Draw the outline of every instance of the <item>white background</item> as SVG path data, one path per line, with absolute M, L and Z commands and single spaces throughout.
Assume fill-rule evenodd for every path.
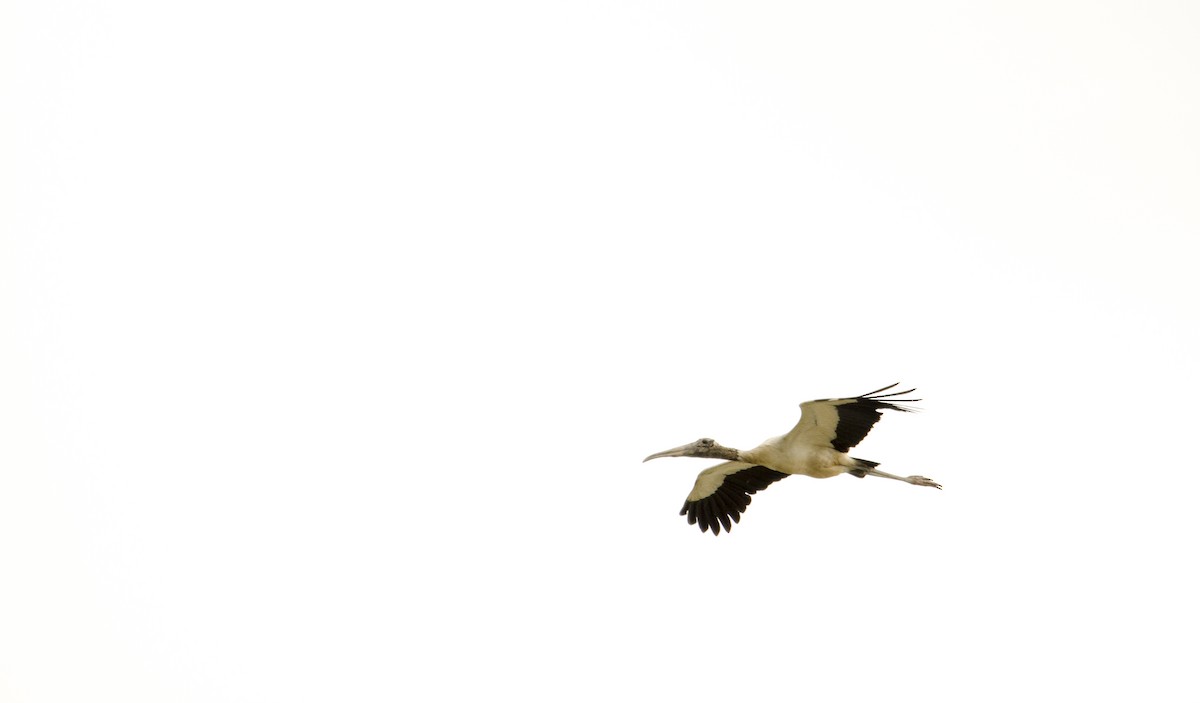
M 3 8 L 0 300 L 0 696 L 5 701 L 676 701 L 1191 700 L 1197 697 L 1196 430 L 1200 134 L 1200 10 L 1188 2 L 607 2 L 16 2 Z M 887 416 L 854 454 L 944 483 L 942 492 L 881 480 L 791 478 L 760 494 L 733 533 L 714 539 L 676 515 L 703 461 L 641 457 L 706 435 L 743 449 L 791 427 L 803 400 L 860 393 L 896 381 L 919 388 L 923 413 Z

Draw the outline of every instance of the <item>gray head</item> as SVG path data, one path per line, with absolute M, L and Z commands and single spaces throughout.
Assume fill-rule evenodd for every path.
M 720 445 L 714 440 L 710 438 L 702 438 L 692 443 L 650 455 L 643 460 L 645 462 L 653 459 L 665 457 L 683 457 L 716 458 L 736 461 L 738 452 L 734 449 Z

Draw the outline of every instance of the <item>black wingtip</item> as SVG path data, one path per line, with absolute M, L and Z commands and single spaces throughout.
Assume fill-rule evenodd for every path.
M 889 390 L 899 385 L 899 383 L 892 384 L 857 397 L 867 399 L 890 398 L 897 396 L 915 392 L 916 388 L 900 391 L 896 391 L 889 393 L 883 393 L 883 391 Z M 898 399 L 892 402 L 916 402 L 921 399 Z
M 876 390 L 863 394 L 858 397 L 868 397 L 877 394 L 895 387 L 900 384 L 897 382 L 892 384 Z

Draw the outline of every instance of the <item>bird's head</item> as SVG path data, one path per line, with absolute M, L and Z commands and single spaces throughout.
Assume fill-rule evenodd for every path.
M 683 457 L 716 458 L 731 460 L 737 460 L 737 450 L 720 445 L 714 440 L 710 438 L 702 438 L 689 444 L 653 454 L 645 458 L 643 462 L 662 457 Z

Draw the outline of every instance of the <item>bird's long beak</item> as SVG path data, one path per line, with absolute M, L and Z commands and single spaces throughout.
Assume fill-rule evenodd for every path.
M 665 457 L 671 457 L 690 456 L 695 447 L 695 442 L 682 446 L 656 453 L 644 458 L 643 463 L 653 459 Z

